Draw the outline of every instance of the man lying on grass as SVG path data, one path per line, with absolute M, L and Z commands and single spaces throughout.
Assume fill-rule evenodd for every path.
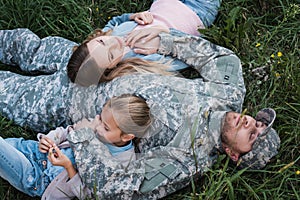
M 272 127 L 276 114 L 274 110 L 269 108 L 265 108 L 258 112 L 255 119 L 248 115 L 245 115 L 234 112 L 215 112 L 207 113 L 207 119 L 199 123 L 203 129 L 202 130 L 191 128 L 185 126 L 181 128 L 189 131 L 179 130 L 177 135 L 165 146 L 157 146 L 147 150 L 139 145 L 140 148 L 143 153 L 137 154 L 137 160 L 131 162 L 124 168 L 114 160 L 106 158 L 107 150 L 95 136 L 94 132 L 90 129 L 86 128 L 75 131 L 69 138 L 75 152 L 76 162 L 78 169 L 82 179 L 94 192 L 94 197 L 109 199 L 113 198 L 128 199 L 158 199 L 168 195 L 185 187 L 190 183 L 192 177 L 200 176 L 210 168 L 215 162 L 220 154 L 225 153 L 237 164 L 238 168 L 242 168 L 261 169 L 269 162 L 272 157 L 276 155 L 280 144 L 280 139 L 277 133 Z M 150 136 L 147 140 L 158 143 L 157 138 Z

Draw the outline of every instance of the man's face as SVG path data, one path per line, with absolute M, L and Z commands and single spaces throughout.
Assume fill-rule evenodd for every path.
M 240 155 L 248 152 L 252 150 L 252 147 L 256 139 L 261 132 L 266 128 L 265 124 L 259 121 L 257 121 L 252 117 L 248 115 L 241 116 L 241 113 L 229 112 L 226 115 L 223 127 L 225 131 L 224 134 L 226 134 L 228 140 L 228 144 L 230 147 L 232 151 L 234 151 Z
M 125 44 L 121 37 L 113 36 L 100 36 L 93 39 L 87 43 L 87 46 L 91 57 L 95 60 L 99 67 L 104 69 L 113 67 L 118 63 L 120 62 L 123 56 L 124 48 L 125 48 Z

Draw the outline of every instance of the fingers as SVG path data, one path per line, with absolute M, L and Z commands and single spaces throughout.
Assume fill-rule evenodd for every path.
M 69 158 L 65 156 L 57 146 L 56 146 L 49 148 L 48 156 L 48 160 L 54 165 L 60 166 L 64 166 L 64 165 L 69 159 Z
M 39 151 L 43 153 L 47 153 L 51 147 L 53 147 L 55 144 L 50 138 L 44 137 L 40 139 L 39 146 Z
M 157 37 L 162 32 L 169 32 L 169 29 L 161 26 L 153 26 L 149 28 L 145 28 L 138 30 L 133 31 L 128 34 L 125 40 L 126 44 L 127 45 L 131 47 L 129 48 L 133 48 L 137 42 L 144 43 L 146 43 Z
M 146 33 L 141 32 L 143 31 L 137 30 L 138 31 L 133 31 L 127 36 L 125 41 L 127 46 L 128 45 L 131 47 L 129 48 L 133 48 L 134 44 L 141 39 L 146 36 L 148 36 L 144 34 Z
M 138 54 L 148 55 L 156 53 L 157 49 L 153 48 L 154 49 L 147 49 L 135 48 L 133 51 Z
M 149 24 L 153 22 L 153 17 L 151 13 L 147 11 L 143 11 L 145 12 L 141 12 L 136 14 L 134 19 L 138 24 L 143 25 Z
M 143 44 L 150 41 L 151 40 L 157 36 L 158 35 L 154 33 L 153 34 L 149 28 L 148 30 L 144 29 L 146 30 L 141 30 L 133 31 L 127 36 L 125 42 L 126 40 L 126 45 L 129 45 L 131 49 L 132 48 L 136 45 L 135 44 L 139 42 L 139 43 Z

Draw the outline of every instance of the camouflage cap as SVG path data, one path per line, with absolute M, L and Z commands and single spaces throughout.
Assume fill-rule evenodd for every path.
M 258 137 L 254 143 L 251 151 L 244 155 L 239 158 L 238 165 L 239 167 L 244 168 L 248 167 L 251 169 L 260 169 L 264 167 L 269 161 L 270 159 L 278 153 L 278 149 L 280 145 L 280 139 L 277 133 L 272 127 L 276 117 L 276 113 L 273 109 L 269 108 L 264 108 L 258 112 L 255 118 L 258 121 L 260 121 L 267 125 L 267 127 Z

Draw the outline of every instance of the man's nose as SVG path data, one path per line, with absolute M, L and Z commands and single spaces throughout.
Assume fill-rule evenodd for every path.
M 250 123 L 245 115 L 242 120 L 243 120 L 243 125 L 246 129 L 250 124 Z

